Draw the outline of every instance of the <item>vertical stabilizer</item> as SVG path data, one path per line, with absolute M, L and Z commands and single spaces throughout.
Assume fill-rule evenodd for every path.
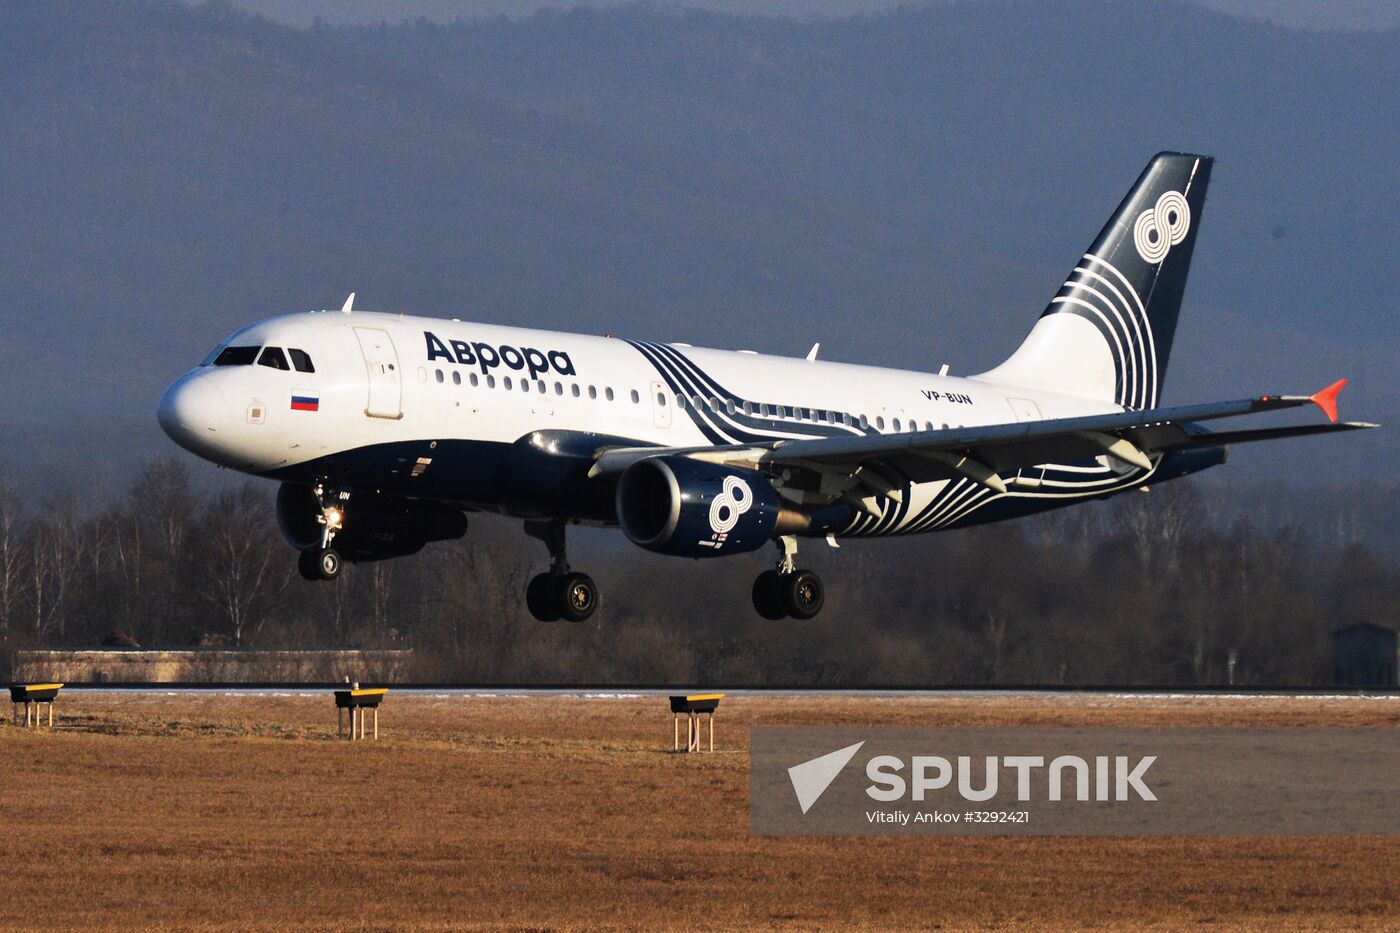
M 1213 161 L 1205 156 L 1162 152 L 1153 158 L 1090 248 L 1079 261 L 1019 349 L 1005 363 L 977 378 L 1111 401 L 1128 409 L 1147 409 L 1158 405 Z

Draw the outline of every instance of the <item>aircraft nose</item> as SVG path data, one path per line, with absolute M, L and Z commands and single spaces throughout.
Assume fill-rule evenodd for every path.
M 216 440 L 213 433 L 223 400 L 221 391 L 198 373 L 181 377 L 164 392 L 157 406 L 157 418 L 164 432 L 179 445 L 198 454 L 207 449 Z

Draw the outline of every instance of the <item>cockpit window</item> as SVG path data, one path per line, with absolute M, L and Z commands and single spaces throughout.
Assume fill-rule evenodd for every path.
M 281 348 L 268 346 L 264 349 L 258 360 L 259 365 L 279 370 L 289 370 L 290 368 L 285 355 Z
M 230 346 L 224 348 L 213 361 L 214 366 L 235 366 L 252 365 L 257 357 L 259 348 L 255 346 Z
M 289 348 L 287 352 L 296 371 L 306 373 L 314 373 L 315 369 L 310 357 L 305 351 L 294 348 Z

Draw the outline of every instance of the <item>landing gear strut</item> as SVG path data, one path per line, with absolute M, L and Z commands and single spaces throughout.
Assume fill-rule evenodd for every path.
M 334 580 L 340 573 L 344 564 L 341 555 L 332 545 L 335 535 L 343 527 L 344 511 L 337 503 L 339 497 L 332 491 L 328 491 L 319 483 L 312 488 L 321 511 L 316 520 L 322 527 L 321 544 L 301 551 L 298 560 L 298 571 L 303 578 L 311 581 Z
M 824 587 L 818 575 L 809 570 L 799 569 L 795 566 L 796 540 L 794 536 L 783 536 L 777 541 L 780 554 L 776 569 L 765 571 L 755 580 L 752 592 L 753 603 L 757 612 L 766 619 L 777 620 L 787 617 L 803 620 L 811 619 L 819 613 L 824 603 Z
M 532 578 L 527 587 L 526 596 L 527 607 L 533 616 L 540 621 L 555 621 L 562 618 L 572 622 L 586 621 L 596 610 L 599 600 L 599 592 L 596 584 L 589 575 L 569 571 L 565 548 L 565 523 L 561 520 L 551 521 L 525 521 L 525 533 L 544 542 L 550 551 L 551 569 Z

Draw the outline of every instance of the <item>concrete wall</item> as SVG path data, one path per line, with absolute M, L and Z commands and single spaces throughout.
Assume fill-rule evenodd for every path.
M 86 649 L 78 650 L 30 650 L 16 652 L 13 679 L 18 682 L 111 683 L 133 682 L 176 683 L 341 682 L 347 675 L 352 681 L 384 683 L 408 679 L 412 654 L 410 650 L 338 650 L 272 651 L 225 649 L 150 650 L 140 649 Z

